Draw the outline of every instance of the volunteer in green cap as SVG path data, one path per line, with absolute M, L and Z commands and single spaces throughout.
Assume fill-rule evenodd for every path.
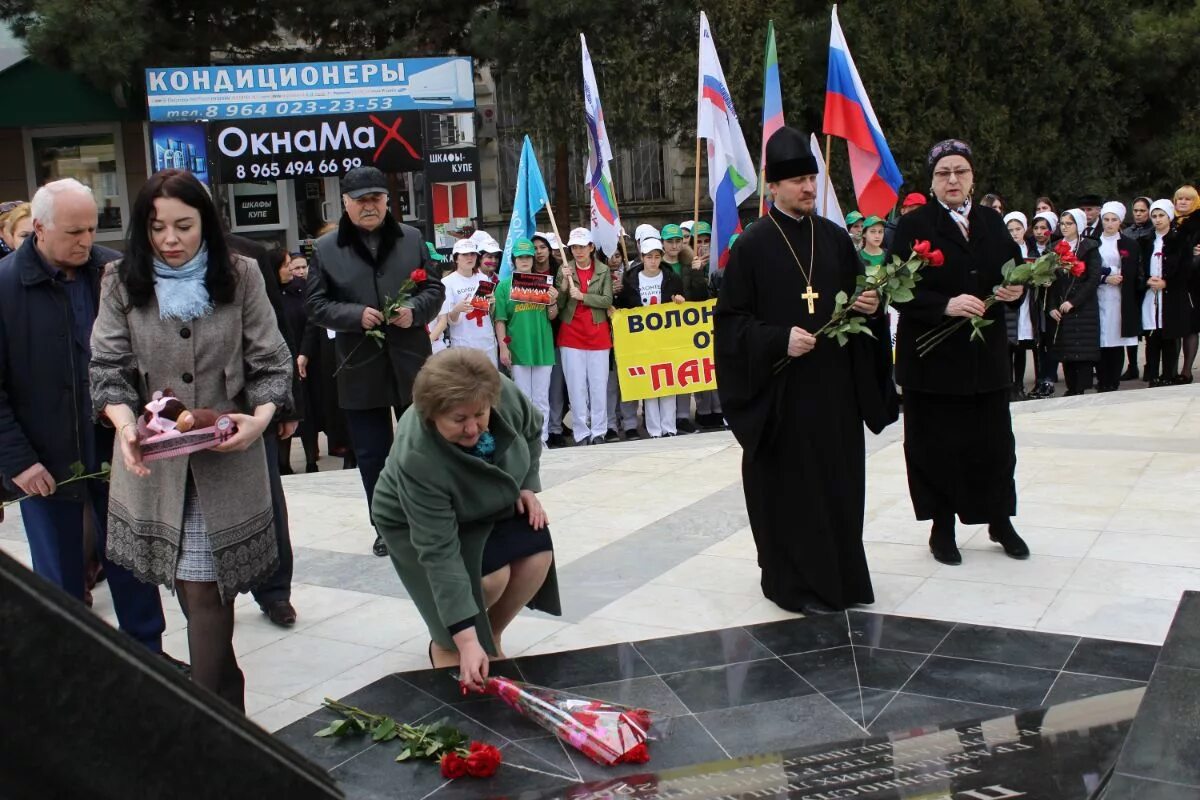
M 685 298 L 690 301 L 701 301 L 716 297 L 718 293 L 711 278 L 718 270 L 710 270 L 709 260 L 711 251 L 711 224 L 705 221 L 696 221 L 691 232 L 696 248 L 689 269 L 684 270 Z M 695 392 L 696 424 L 700 429 L 712 429 L 724 427 L 724 420 L 717 390 Z M 678 409 L 686 415 L 686 408 Z
M 883 247 L 883 241 L 885 234 L 885 221 L 880 217 L 873 215 L 868 217 L 863 221 L 862 244 L 859 255 L 865 266 L 876 266 L 884 263 L 885 253 Z
M 542 443 L 547 442 L 550 405 L 549 400 L 551 377 L 556 358 L 551 320 L 557 317 L 558 290 L 548 281 L 544 289 L 519 286 L 513 298 L 513 276 L 499 282 L 495 294 L 494 319 L 501 363 L 510 369 L 513 381 L 542 415 Z M 533 274 L 536 250 L 532 240 L 521 238 L 516 241 L 512 250 L 514 274 Z
M 861 212 L 855 210 L 847 214 L 845 218 L 847 229 L 851 236 L 856 248 L 861 248 L 862 244 L 862 240 L 864 216 Z

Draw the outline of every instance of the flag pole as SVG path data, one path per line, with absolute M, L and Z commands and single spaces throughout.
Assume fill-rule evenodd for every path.
M 831 175 L 830 171 L 831 147 L 832 135 L 826 134 L 825 161 L 825 185 L 822 200 L 822 205 L 821 216 L 825 217 L 830 193 L 831 181 Z
M 693 224 L 691 234 L 691 247 L 694 252 L 696 248 L 696 223 L 699 219 L 700 189 L 700 176 L 701 138 L 698 133 L 696 140 L 695 157 L 694 200 L 694 205 Z
M 561 267 L 566 267 L 567 263 L 567 258 L 565 249 L 563 245 L 562 238 L 558 231 L 556 219 L 549 199 L 547 197 L 546 206 L 550 218 L 552 229 L 559 246 L 560 259 L 562 260 Z M 568 281 L 568 285 L 575 286 L 570 273 L 567 273 L 564 268 L 564 274 Z
M 612 198 L 615 216 L 619 223 L 618 228 L 618 233 L 619 245 L 627 268 L 630 262 L 629 262 L 623 226 L 622 219 L 617 198 L 616 187 L 614 183 L 613 187 Z

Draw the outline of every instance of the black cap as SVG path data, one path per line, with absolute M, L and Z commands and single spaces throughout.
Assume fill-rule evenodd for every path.
M 356 200 L 366 194 L 388 193 L 386 178 L 380 170 L 374 167 L 366 166 L 350 170 L 341 180 L 341 192 Z
M 1087 206 L 1099 207 L 1104 205 L 1104 200 L 1099 194 L 1085 194 L 1080 196 L 1076 205 L 1081 208 Z
M 810 149 L 808 139 L 796 129 L 785 126 L 774 133 L 767 142 L 766 151 L 765 180 L 771 183 L 806 175 L 815 175 L 819 172 L 817 162 Z

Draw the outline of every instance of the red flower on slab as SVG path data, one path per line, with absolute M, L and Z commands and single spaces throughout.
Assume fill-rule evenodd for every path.
M 428 280 L 428 275 L 426 270 L 419 268 L 411 272 L 410 279 L 415 283 L 421 283 Z
M 488 778 L 495 774 L 502 761 L 502 755 L 496 747 L 479 742 L 473 742 L 470 747 L 470 752 L 465 761 L 467 774 L 475 778 Z
M 441 773 L 446 779 L 454 780 L 463 777 L 468 774 L 468 762 L 464 759 L 456 752 L 451 752 L 444 755 L 440 762 Z
M 636 764 L 647 763 L 650 759 L 649 751 L 645 743 L 639 743 L 622 755 L 617 763 L 629 763 Z

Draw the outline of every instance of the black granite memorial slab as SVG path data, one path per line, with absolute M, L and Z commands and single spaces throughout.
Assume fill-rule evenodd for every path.
M 428 722 L 450 716 L 467 721 L 470 731 L 514 756 L 503 782 L 473 781 L 433 784 L 421 776 L 437 775 L 436 765 L 423 765 L 408 779 L 412 765 L 395 765 L 396 744 L 310 738 L 330 718 L 323 710 L 282 730 L 277 736 L 328 770 L 350 797 L 442 798 L 444 793 L 499 796 L 521 791 L 555 792 L 575 784 L 611 780 L 770 751 L 787 751 L 831 741 L 873 741 L 988 719 L 987 731 L 1012 729 L 1011 719 L 1038 719 L 1052 712 L 1022 710 L 1079 701 L 1099 696 L 1139 697 L 1159 649 L 1155 647 L 850 611 L 840 614 L 514 659 L 494 664 L 494 671 L 508 677 L 659 712 L 665 734 L 651 745 L 651 764 L 601 768 L 491 698 L 463 697 L 449 670 L 425 670 L 385 678 L 352 695 L 355 705 L 409 722 Z M 522 788 L 520 774 L 532 769 L 537 780 Z M 1063 746 L 1054 744 L 1041 752 L 1058 753 Z M 1045 795 L 1057 800 L 1086 794 Z M 1111 749 L 1114 758 L 1121 736 L 1115 736 Z M 1093 760 L 1104 761 L 1106 749 Z
M 1095 697 L 1033 712 L 1021 712 L 996 719 L 933 727 L 891 737 L 864 737 L 838 743 L 725 760 L 681 769 L 646 771 L 638 775 L 520 795 L 523 800 L 671 800 L 795 798 L 801 800 L 929 798 L 935 800 L 1088 800 L 1103 786 L 1138 707 L 1142 689 Z
M 80 603 L 0 551 L 0 729 L 4 730 L 0 753 L 0 796 L 8 800 L 59 798 L 285 798 L 303 800 L 344 796 L 326 771 L 333 763 L 322 741 L 303 736 L 301 729 L 275 739 L 219 698 L 198 687 L 130 637 L 103 622 Z M 285 744 L 304 738 L 303 756 Z

